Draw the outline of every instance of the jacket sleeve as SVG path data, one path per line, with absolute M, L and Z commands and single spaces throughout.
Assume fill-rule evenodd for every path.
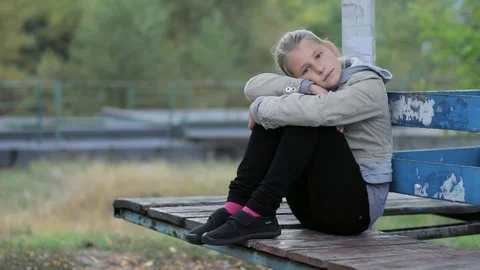
M 318 126 L 331 126 L 346 125 L 382 115 L 384 106 L 387 106 L 387 95 L 384 83 L 381 78 L 375 75 L 369 75 L 348 85 L 342 90 L 321 95 L 304 95 L 296 93 L 289 95 L 285 95 L 278 97 L 264 97 L 258 108 L 257 122 L 266 128 L 275 128 L 288 125 L 307 126 L 317 127 Z
M 299 79 L 283 75 L 280 75 L 272 73 L 263 73 L 253 77 L 245 84 L 244 91 L 247 99 L 252 102 L 257 98 L 261 96 L 278 96 L 287 95 L 293 93 L 299 93 L 301 84 L 304 79 Z

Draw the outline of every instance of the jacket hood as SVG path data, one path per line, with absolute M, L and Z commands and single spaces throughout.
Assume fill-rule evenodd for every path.
M 345 83 L 348 79 L 352 75 L 357 72 L 370 70 L 375 72 L 378 76 L 382 78 L 382 79 L 385 84 L 393 78 L 392 74 L 387 70 L 377 66 L 365 63 L 358 58 L 347 58 L 341 60 L 345 67 L 342 71 L 340 80 L 340 84 Z

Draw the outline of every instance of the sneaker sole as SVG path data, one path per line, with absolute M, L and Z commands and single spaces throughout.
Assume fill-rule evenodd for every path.
M 202 237 L 201 235 L 193 234 L 186 234 L 185 237 L 186 241 L 191 244 L 200 245 L 202 245 L 203 244 Z
M 234 244 L 246 241 L 252 239 L 270 239 L 278 236 L 281 234 L 281 230 L 277 230 L 279 231 L 271 232 L 266 232 L 250 234 L 232 238 L 224 239 L 217 239 L 209 237 L 206 233 L 202 235 L 202 241 L 204 244 L 215 245 L 223 245 Z

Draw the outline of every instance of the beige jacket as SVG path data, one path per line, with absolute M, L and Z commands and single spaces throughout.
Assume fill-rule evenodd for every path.
M 386 88 L 381 78 L 374 71 L 361 71 L 352 75 L 345 84 L 341 85 L 337 91 L 321 95 L 306 95 L 298 93 L 302 80 L 282 75 L 270 73 L 264 73 L 251 78 L 244 87 L 245 94 L 248 100 L 252 102 L 259 97 L 263 97 L 258 109 L 257 119 L 261 125 L 268 129 L 289 125 L 304 126 L 345 126 L 344 134 L 358 164 L 381 162 L 390 162 L 392 157 L 392 130 Z

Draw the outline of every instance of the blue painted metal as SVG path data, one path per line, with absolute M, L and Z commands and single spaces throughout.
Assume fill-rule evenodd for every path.
M 394 192 L 431 198 L 465 203 L 475 205 L 480 205 L 480 168 L 473 165 L 478 165 L 478 148 L 466 148 L 462 149 L 445 149 L 425 151 L 406 151 L 395 154 L 392 160 L 393 166 L 393 182 L 390 190 Z M 471 166 L 465 165 L 461 164 L 468 164 Z
M 312 267 L 307 265 L 272 255 L 252 249 L 245 248 L 239 245 L 221 246 L 203 245 L 203 247 L 233 256 L 239 259 L 256 264 L 266 266 L 275 269 L 301 270 L 312 269 Z M 123 209 L 115 209 L 115 217 L 124 219 L 135 224 L 184 240 L 187 230 L 168 223 L 164 222 Z
M 392 124 L 402 126 L 457 130 L 474 131 L 480 131 L 480 91 L 476 90 L 469 91 L 467 90 L 459 90 L 455 91 L 440 91 L 418 92 L 389 92 L 388 95 Z
M 444 148 L 442 149 L 418 150 L 400 151 L 394 153 L 393 156 L 394 159 L 399 159 L 414 160 L 428 162 L 438 163 L 467 166 L 480 167 L 480 146 L 476 146 L 474 147 Z

